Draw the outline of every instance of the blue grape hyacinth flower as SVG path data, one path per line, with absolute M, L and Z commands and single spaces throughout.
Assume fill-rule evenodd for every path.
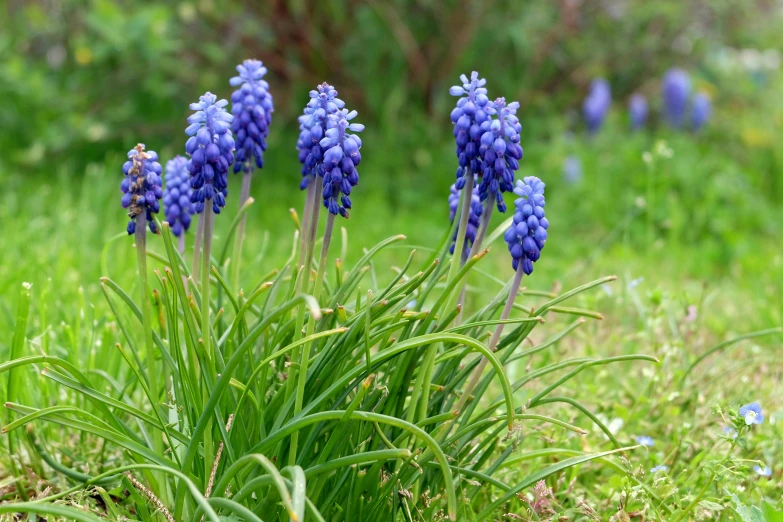
M 649 436 L 637 436 L 636 439 L 637 443 L 649 447 L 655 446 L 655 442 L 653 438 Z
M 663 78 L 662 87 L 663 107 L 665 117 L 669 124 L 677 128 L 681 127 L 684 119 L 691 87 L 690 79 L 688 73 L 678 68 L 674 68 L 667 71 Z
M 360 162 L 361 158 L 360 149 L 362 145 L 361 139 L 357 135 L 348 133 L 348 131 L 361 132 L 365 125 L 349 122 L 359 113 L 343 109 L 329 116 L 328 128 L 318 145 L 324 150 L 323 157 L 323 204 L 331 214 L 348 218 L 348 212 L 352 207 L 350 196 L 353 187 L 358 184 L 359 176 L 356 167 Z
M 239 87 L 231 96 L 233 121 L 232 129 L 236 143 L 236 159 L 233 169 L 235 173 L 241 170 L 247 173 L 252 172 L 253 167 L 263 168 L 264 161 L 263 156 L 267 146 L 266 140 L 268 135 L 274 109 L 272 96 L 269 92 L 269 85 L 263 78 L 267 71 L 262 62 L 258 60 L 248 59 L 236 67 L 239 75 L 230 79 L 230 86 Z
M 647 100 L 642 94 L 634 93 L 629 100 L 629 107 L 628 107 L 631 126 L 632 130 L 637 130 L 643 128 L 645 125 L 648 117 L 649 109 Z
M 476 238 L 480 220 L 483 211 L 483 207 L 478 194 L 473 191 L 471 199 L 471 210 L 468 223 L 466 230 L 464 247 L 462 252 L 463 262 L 467 259 L 472 245 Z M 456 188 L 456 184 L 452 184 L 450 188 L 450 193 L 448 199 L 450 213 L 449 218 L 450 223 L 453 223 L 459 206 L 461 191 Z M 458 230 L 456 230 L 451 242 L 450 253 L 454 254 Z
M 212 200 L 212 209 L 217 215 L 225 205 L 227 193 L 228 171 L 234 160 L 235 142 L 229 127 L 234 117 L 225 110 L 228 101 L 222 99 L 218 100 L 214 94 L 208 92 L 201 96 L 199 102 L 190 104 L 190 108 L 196 112 L 188 118 L 189 127 L 185 131 L 190 137 L 186 143 L 186 151 L 190 157 L 188 168 L 191 175 L 191 187 L 194 189 L 191 198 L 195 211 L 200 214 L 204 211 L 205 202 Z
M 519 161 L 523 156 L 523 149 L 520 143 L 521 124 L 515 115 L 520 103 L 514 102 L 507 104 L 505 98 L 499 98 L 487 107 L 487 111 L 492 117 L 481 124 L 480 152 L 482 159 L 482 171 L 483 175 L 479 190 L 479 195 L 482 202 L 486 200 L 490 194 L 494 194 L 499 212 L 505 212 L 506 206 L 501 193 L 514 191 L 514 176 L 519 167 Z
M 153 151 L 145 151 L 144 144 L 139 144 L 127 153 L 128 160 L 123 164 L 124 179 L 121 184 L 123 194 L 121 202 L 123 208 L 127 209 L 130 220 L 127 226 L 127 231 L 130 236 L 136 231 L 136 218 L 144 213 L 150 232 L 157 233 L 157 227 L 151 214 L 159 212 L 160 206 L 160 200 L 163 194 L 161 176 L 162 168 L 158 160 L 158 154 Z
M 598 78 L 591 82 L 589 94 L 584 100 L 582 110 L 586 125 L 590 133 L 596 133 L 602 126 L 611 104 L 611 89 L 609 84 L 606 80 Z
M 754 424 L 761 424 L 764 420 L 764 416 L 760 404 L 755 402 L 742 406 L 739 410 L 739 414 L 744 420 L 746 425 L 750 426 Z
M 480 139 L 484 131 L 481 129 L 481 125 L 489 119 L 487 110 L 489 103 L 485 79 L 479 79 L 479 74 L 474 70 L 469 79 L 465 74 L 461 75 L 462 86 L 453 86 L 449 89 L 450 95 L 460 97 L 450 116 L 451 120 L 454 125 L 453 133 L 456 141 L 456 154 L 458 158 L 458 167 L 456 173 L 456 188 L 460 191 L 464 186 L 466 181 L 465 176 L 470 172 L 479 177 L 483 175 L 481 167 L 482 165 L 479 151 L 480 145 Z
M 189 229 L 194 211 L 191 201 L 192 188 L 190 184 L 190 175 L 188 171 L 188 160 L 181 156 L 177 156 L 166 163 L 165 172 L 165 186 L 163 194 L 164 213 L 174 235 L 178 237 Z
M 337 98 L 338 93 L 329 83 L 323 83 L 309 93 L 310 99 L 304 110 L 304 114 L 298 118 L 300 125 L 300 133 L 297 143 L 297 147 L 299 160 L 302 165 L 302 178 L 299 189 L 305 190 L 317 176 L 323 176 L 323 149 L 320 143 L 328 129 L 329 116 L 337 114 L 345 105 L 343 101 Z M 355 158 L 360 161 L 360 155 Z
M 699 92 L 694 96 L 692 104 L 691 121 L 691 126 L 694 131 L 699 131 L 709 121 L 712 110 L 712 105 L 710 97 L 705 92 Z
M 545 184 L 538 178 L 531 175 L 521 180 L 517 180 L 514 192 L 519 198 L 515 200 L 516 211 L 511 225 L 504 235 L 505 240 L 512 257 L 512 266 L 515 271 L 521 266 L 525 274 L 530 275 L 533 270 L 533 263 L 539 259 L 541 251 L 544 247 L 547 239 L 549 224 L 544 211 L 545 201 L 544 194 Z

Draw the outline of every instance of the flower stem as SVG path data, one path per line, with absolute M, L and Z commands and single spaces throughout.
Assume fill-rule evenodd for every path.
M 208 362 L 209 369 L 213 382 L 216 377 L 215 359 L 211 351 L 210 315 L 210 260 L 212 241 L 212 225 L 213 219 L 212 198 L 204 202 L 204 211 L 199 221 L 200 229 L 203 235 L 202 242 L 203 247 L 201 259 L 201 317 L 202 321 L 201 328 L 201 334 L 205 358 Z M 209 476 L 213 459 L 212 450 L 212 423 L 211 421 L 204 431 L 204 452 L 205 476 Z M 206 386 L 202 387 L 205 403 L 209 397 Z
M 232 283 L 237 292 L 239 291 L 240 264 L 242 248 L 246 225 L 247 213 L 244 213 L 237 227 L 234 243 L 234 251 L 231 259 L 232 271 Z M 240 196 L 239 207 L 242 208 L 249 197 L 252 176 L 252 172 L 243 172 L 242 185 Z
M 485 203 L 481 219 L 480 227 L 473 242 L 467 259 L 469 259 L 476 254 L 481 251 L 482 244 L 487 232 L 488 228 L 495 205 L 495 193 L 490 193 Z M 466 277 L 457 303 L 461 308 L 455 320 L 455 324 L 461 324 L 468 281 L 468 278 Z
M 307 238 L 309 230 L 309 226 L 315 190 L 314 183 L 318 182 L 316 180 L 308 184 L 306 199 L 302 217 L 300 233 L 299 264 L 300 266 L 304 264 L 304 260 L 306 256 Z
M 455 408 L 459 413 L 463 409 L 471 393 L 478 383 L 485 368 L 488 363 L 486 358 L 482 356 L 482 360 L 473 372 L 470 380 L 467 386 L 463 391 L 461 396 Z M 521 260 L 516 271 L 508 297 L 500 317 L 501 322 L 509 318 L 511 312 L 520 287 L 523 272 Z M 490 341 L 488 348 L 494 352 L 501 336 L 505 325 L 501 323 L 496 326 Z
M 202 239 L 203 235 L 203 219 L 202 214 L 197 214 L 197 223 L 196 234 L 194 244 L 193 260 L 192 277 L 194 281 L 198 281 L 199 267 L 201 244 Z
M 178 239 L 178 250 L 180 254 L 184 254 L 185 248 L 185 232 L 183 231 L 180 235 Z
M 335 215 L 329 212 L 324 233 L 317 273 L 312 294 L 317 300 L 320 300 L 328 256 L 328 252 L 335 219 Z M 309 342 L 304 345 L 300 360 L 294 410 L 294 418 L 302 409 L 310 351 L 312 344 L 313 343 Z M 289 465 L 295 465 L 296 461 L 298 438 L 298 432 L 292 433 L 289 455 Z M 306 336 L 311 336 L 314 332 L 317 320 L 311 315 L 308 322 Z

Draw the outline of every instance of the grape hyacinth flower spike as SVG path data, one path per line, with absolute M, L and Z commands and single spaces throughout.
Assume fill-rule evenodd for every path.
M 516 210 L 512 223 L 504 237 L 509 246 L 512 258 L 512 263 L 515 273 L 504 308 L 500 316 L 501 321 L 507 320 L 510 316 L 524 274 L 530 275 L 533 270 L 532 263 L 538 260 L 547 238 L 546 233 L 548 223 L 544 214 L 544 191 L 545 185 L 538 177 L 530 176 L 518 182 L 514 191 L 519 197 L 515 202 Z M 487 358 L 482 358 L 481 362 L 473 371 L 471 379 L 461 395 L 455 409 L 461 412 L 468 398 L 480 379 L 483 371 L 488 363 Z M 488 346 L 490 350 L 495 351 L 504 327 L 502 322 L 496 326 Z
M 603 79 L 596 79 L 591 82 L 590 91 L 583 103 L 583 114 L 587 128 L 590 133 L 596 133 L 602 125 L 611 104 L 611 89 L 608 82 Z
M 669 124 L 677 128 L 681 127 L 684 118 L 691 86 L 689 76 L 684 70 L 677 68 L 673 68 L 666 72 L 663 78 L 662 87 L 662 93 L 664 113 L 665 117 Z
M 158 154 L 153 151 L 145 151 L 144 144 L 139 144 L 127 153 L 128 160 L 123 164 L 123 173 L 125 177 L 120 185 L 123 193 L 121 202 L 123 208 L 127 209 L 130 220 L 127 227 L 128 234 L 133 235 L 137 228 L 137 221 L 143 222 L 142 227 L 148 225 L 152 233 L 157 233 L 157 228 L 151 214 L 159 212 L 160 206 L 159 200 L 163 196 L 161 174 L 162 169 L 158 161 Z
M 519 197 L 515 202 L 516 211 L 511 225 L 504 236 L 512 257 L 512 265 L 515 270 L 521 269 L 529 276 L 533 271 L 533 263 L 538 260 L 547 240 L 549 224 L 544 211 L 545 202 L 544 193 L 545 184 L 538 177 L 530 176 L 518 181 L 514 191 Z
M 172 233 L 177 237 L 182 237 L 189 228 L 192 220 L 191 216 L 195 213 L 191 200 L 192 189 L 188 169 L 188 160 L 181 156 L 177 156 L 166 163 L 165 172 L 165 187 L 163 194 L 164 213 L 167 221 L 171 227 Z
M 328 117 L 336 113 L 345 106 L 344 102 L 338 98 L 338 93 L 330 84 L 323 83 L 309 93 L 310 100 L 304 110 L 304 114 L 299 117 L 300 127 L 300 133 L 297 143 L 299 160 L 302 165 L 302 180 L 300 184 L 300 189 L 306 189 L 316 177 L 323 174 L 321 167 L 323 160 L 323 148 L 319 145 L 328 127 Z
M 456 152 L 458 159 L 458 167 L 456 173 L 456 189 L 461 191 L 466 182 L 465 178 L 469 173 L 475 175 L 482 176 L 481 165 L 481 157 L 479 153 L 480 139 L 482 134 L 481 125 L 489 119 L 487 111 L 489 100 L 487 96 L 486 79 L 479 79 L 478 72 L 472 71 L 470 79 L 464 74 L 459 77 L 463 86 L 452 86 L 449 90 L 451 95 L 460 97 L 450 116 L 451 120 L 454 125 L 453 133 L 456 141 Z
M 631 126 L 631 130 L 637 130 L 643 128 L 646 123 L 649 111 L 647 99 L 642 95 L 637 93 L 632 95 L 629 101 L 629 107 L 628 107 Z
M 488 112 L 495 117 L 482 124 L 481 128 L 483 132 L 480 139 L 480 152 L 482 159 L 483 178 L 479 190 L 480 201 L 486 201 L 490 196 L 494 198 L 499 212 L 505 212 L 506 207 L 501 193 L 513 191 L 514 187 L 514 176 L 519 167 L 519 161 L 523 156 L 523 150 L 520 143 L 521 124 L 516 116 L 516 112 L 520 105 L 517 101 L 506 104 L 505 98 L 499 98 L 491 104 Z
M 236 67 L 239 75 L 231 78 L 229 82 L 232 87 L 240 87 L 231 95 L 233 121 L 232 128 L 236 142 L 236 159 L 233 169 L 235 173 L 242 171 L 246 173 L 252 172 L 254 167 L 263 168 L 264 162 L 263 156 L 267 146 L 266 140 L 268 135 L 274 109 L 272 96 L 269 92 L 269 85 L 263 78 L 267 71 L 262 62 L 258 60 L 248 59 Z
M 462 257 L 463 262 L 467 259 L 473 242 L 475 241 L 483 208 L 478 194 L 475 191 L 472 196 L 470 216 L 466 232 Z M 452 184 L 450 188 L 450 194 L 448 198 L 449 208 L 450 213 L 449 218 L 450 223 L 454 222 L 459 204 L 460 196 L 460 191 L 456 190 L 456 185 Z M 454 254 L 456 240 L 459 232 L 455 230 L 450 249 L 450 253 Z
M 324 150 L 323 157 L 323 203 L 331 215 L 340 215 L 347 218 L 348 212 L 352 207 L 350 196 L 352 189 L 358 184 L 359 176 L 356 167 L 361 161 L 360 149 L 362 145 L 361 139 L 356 135 L 347 131 L 360 132 L 365 129 L 363 124 L 349 122 L 359 113 L 343 109 L 329 117 L 328 128 L 318 145 Z
M 692 105 L 691 124 L 693 130 L 697 132 L 703 128 L 710 118 L 712 110 L 711 98 L 705 92 L 699 92 L 694 96 Z

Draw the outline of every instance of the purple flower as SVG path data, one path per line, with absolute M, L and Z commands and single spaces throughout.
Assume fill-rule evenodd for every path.
M 648 107 L 648 103 L 646 99 L 643 95 L 637 93 L 632 95 L 629 101 L 629 107 L 628 107 L 631 125 L 632 130 L 637 130 L 644 127 L 646 123 L 649 111 Z
M 684 70 L 677 68 L 673 68 L 666 72 L 663 78 L 662 88 L 663 106 L 665 117 L 670 124 L 677 128 L 682 126 L 684 116 L 690 91 L 690 79 L 688 75 Z
M 570 155 L 565 158 L 563 166 L 563 176 L 565 181 L 570 184 L 578 183 L 582 179 L 583 175 L 582 165 L 580 159 L 574 155 Z
M 163 194 L 164 213 L 174 235 L 178 237 L 190 228 L 191 216 L 194 212 L 191 200 L 192 189 L 190 183 L 188 168 L 188 160 L 181 156 L 177 156 L 166 163 L 165 174 L 166 185 Z
M 463 86 L 453 86 L 448 90 L 452 96 L 460 96 L 455 108 L 451 113 L 450 117 L 454 127 L 453 132 L 456 142 L 456 152 L 459 165 L 456 172 L 456 190 L 461 190 L 466 182 L 465 177 L 469 171 L 478 176 L 482 176 L 480 151 L 480 139 L 484 131 L 479 127 L 488 120 L 488 99 L 485 79 L 479 79 L 478 72 L 472 71 L 470 79 L 464 74 L 460 76 Z
M 136 218 L 144 213 L 151 232 L 157 233 L 157 228 L 151 214 L 159 212 L 160 206 L 159 200 L 162 196 L 161 166 L 158 162 L 158 154 L 153 151 L 145 151 L 144 144 L 139 144 L 127 153 L 128 160 L 123 165 L 124 178 L 121 184 L 123 194 L 121 202 L 123 208 L 128 209 L 129 222 L 127 226 L 128 235 L 132 235 L 136 229 Z
M 468 224 L 466 231 L 464 247 L 462 253 L 463 261 L 467 260 L 472 244 L 476 237 L 483 208 L 478 194 L 474 191 L 472 194 L 471 209 Z M 450 212 L 449 221 L 453 224 L 460 201 L 461 191 L 456 189 L 456 185 L 454 183 L 450 188 L 450 194 L 448 200 Z M 450 249 L 450 254 L 454 253 L 458 230 L 455 230 Z
M 544 194 L 545 185 L 538 177 L 530 176 L 517 181 L 514 193 L 520 197 L 514 201 L 516 211 L 511 225 L 504 235 L 505 240 L 512 257 L 512 265 L 515 271 L 521 262 L 525 274 L 530 275 L 533 270 L 533 262 L 538 260 L 547 240 L 548 221 L 544 212 L 545 201 Z
M 699 92 L 694 96 L 692 104 L 691 123 L 693 131 L 698 131 L 709 121 L 712 110 L 711 98 L 705 92 Z
M 268 91 L 269 85 L 263 78 L 267 71 L 261 61 L 249 59 L 236 67 L 240 75 L 230 79 L 230 86 L 241 87 L 233 92 L 231 98 L 233 119 L 232 128 L 236 141 L 236 161 L 234 165 L 234 172 L 252 172 L 254 163 L 258 168 L 263 168 L 263 154 L 267 147 L 266 139 L 268 135 L 274 109 L 272 97 Z
M 499 212 L 505 212 L 506 208 L 502 193 L 514 190 L 514 176 L 519 167 L 519 161 L 523 156 L 523 150 L 519 142 L 522 127 L 516 115 L 520 103 L 514 102 L 507 104 L 504 98 L 499 98 L 487 106 L 487 113 L 491 116 L 481 124 L 480 152 L 482 159 L 481 168 L 483 175 L 479 190 L 480 201 L 485 201 L 490 194 L 494 194 Z
M 649 447 L 651 447 L 655 445 L 654 439 L 652 437 L 648 436 L 637 436 L 636 439 L 637 443 Z
M 300 127 L 300 133 L 297 143 L 299 160 L 302 165 L 301 172 L 303 176 L 300 185 L 300 189 L 304 190 L 316 176 L 324 176 L 323 165 L 324 152 L 319 143 L 323 138 L 328 127 L 328 117 L 337 113 L 345 106 L 343 101 L 337 98 L 338 93 L 332 86 L 323 82 L 316 90 L 311 90 L 309 94 L 310 100 L 304 110 L 304 114 L 299 117 Z
M 341 110 L 329 116 L 324 137 L 320 140 L 319 145 L 323 151 L 323 203 L 331 214 L 348 217 L 348 212 L 352 207 L 350 196 L 353 187 L 358 184 L 359 176 L 356 167 L 361 160 L 360 149 L 362 145 L 361 139 L 356 135 L 350 133 L 346 131 L 361 132 L 365 125 L 349 122 L 357 115 L 356 111 Z
M 744 418 L 745 423 L 748 427 L 754 424 L 761 424 L 764 420 L 764 416 L 762 412 L 761 407 L 758 402 L 754 402 L 743 406 L 739 409 L 739 415 Z
M 611 90 L 607 81 L 603 79 L 596 79 L 591 82 L 590 91 L 583 103 L 583 115 L 589 132 L 594 133 L 598 131 L 603 123 L 611 103 Z
M 189 156 L 188 169 L 191 175 L 191 186 L 194 190 L 190 197 L 196 213 L 203 213 L 206 202 L 211 200 L 213 210 L 217 215 L 225 205 L 227 190 L 229 166 L 233 163 L 235 144 L 230 128 L 233 116 L 225 111 L 226 100 L 218 100 L 214 94 L 208 92 L 201 96 L 199 102 L 190 104 L 190 108 L 196 112 L 188 118 L 189 127 L 185 131 L 190 137 L 186 143 L 186 151 Z
M 661 464 L 650 469 L 651 473 L 664 472 L 668 471 L 669 467 L 665 464 Z

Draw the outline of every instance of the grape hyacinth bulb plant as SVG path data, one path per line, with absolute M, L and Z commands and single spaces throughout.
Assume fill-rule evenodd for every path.
M 174 235 L 179 238 L 179 251 L 184 253 L 184 245 L 185 233 L 190 227 L 194 211 L 191 199 L 192 189 L 187 165 L 189 161 L 182 156 L 177 156 L 166 163 L 165 172 L 165 187 L 163 191 L 163 197 L 164 213 Z
M 267 139 L 274 109 L 273 101 L 267 82 L 263 79 L 267 71 L 260 60 L 248 59 L 236 67 L 238 75 L 229 80 L 230 85 L 239 88 L 232 93 L 231 99 L 232 105 L 231 110 L 234 117 L 232 128 L 236 143 L 236 156 L 233 169 L 235 173 L 243 172 L 239 204 L 241 209 L 249 200 L 252 175 L 255 166 L 260 169 L 265 165 L 263 155 L 267 148 Z M 232 261 L 232 281 L 238 288 L 239 268 L 246 223 L 246 213 L 243 213 L 236 231 Z
M 548 221 L 544 214 L 545 199 L 544 194 L 545 184 L 536 176 L 529 176 L 517 181 L 514 192 L 518 197 L 514 202 L 516 210 L 513 220 L 504 237 L 512 257 L 512 267 L 516 272 L 510 288 L 508 297 L 500 316 L 500 322 L 496 327 L 487 347 L 494 352 L 504 329 L 504 321 L 509 318 L 520 287 L 523 274 L 530 275 L 533 271 L 532 263 L 538 260 L 547 238 Z M 462 411 L 472 391 L 478 383 L 484 369 L 488 363 L 488 358 L 482 358 L 481 362 L 475 369 L 467 386 L 463 391 L 455 410 Z
M 690 80 L 688 73 L 678 68 L 674 68 L 667 71 L 663 78 L 662 87 L 663 110 L 665 118 L 672 127 L 681 128 L 684 119 L 691 87 Z
M 633 130 L 639 130 L 645 126 L 648 117 L 649 109 L 647 100 L 642 94 L 635 93 L 630 97 L 628 109 L 631 128 Z
M 482 214 L 482 205 L 478 194 L 475 191 L 472 196 L 471 209 L 468 226 L 465 237 L 465 243 L 463 249 L 463 263 L 467 259 L 471 246 L 476 239 L 480 218 Z M 456 190 L 456 185 L 452 184 L 448 198 L 449 208 L 449 222 L 453 223 L 459 206 L 460 196 L 460 191 Z M 456 229 L 452 239 L 450 253 L 453 254 L 458 231 Z
M 346 131 L 360 132 L 364 129 L 364 125 L 350 122 L 358 113 L 344 109 L 339 112 L 329 116 L 329 127 L 320 143 L 321 148 L 325 150 L 323 162 L 323 203 L 331 216 L 340 215 L 347 218 L 348 212 L 352 207 L 350 196 L 352 188 L 358 184 L 359 176 L 356 167 L 361 162 L 361 139 L 356 135 Z
M 692 129 L 696 132 L 700 131 L 709 120 L 712 112 L 712 106 L 710 96 L 703 92 L 698 92 L 694 97 L 692 102 L 691 123 Z
M 585 99 L 583 103 L 583 116 L 588 130 L 592 135 L 599 131 L 605 119 L 607 113 L 611 104 L 611 89 L 608 82 L 603 79 L 596 79 L 591 82 L 589 94 Z

